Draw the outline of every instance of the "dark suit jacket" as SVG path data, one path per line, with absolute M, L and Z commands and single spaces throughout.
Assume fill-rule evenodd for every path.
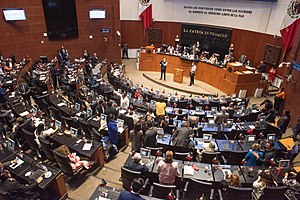
M 156 147 L 157 142 L 156 138 L 157 134 L 157 128 L 155 127 L 152 128 L 146 131 L 144 141 L 144 146 L 147 147 Z
M 27 194 L 33 191 L 37 186 L 38 185 L 37 182 L 31 183 L 33 184 L 27 185 L 21 184 L 21 183 L 15 180 L 11 181 L 7 180 L 1 184 L 1 186 L 4 190 L 8 192 L 11 199 L 24 199 L 25 195 L 26 192 Z
M 140 172 L 146 172 L 148 171 L 148 167 L 145 165 L 138 164 L 136 163 L 132 160 L 130 162 L 129 160 L 128 166 L 127 166 L 129 170 Z
M 162 61 L 160 63 L 161 67 L 161 71 L 165 71 L 166 69 L 166 64 L 165 66 L 166 63 Z
M 119 200 L 144 200 L 144 198 L 139 195 L 131 193 L 132 192 L 126 191 L 122 191 L 119 196 L 118 199 Z
M 192 130 L 186 127 L 180 127 L 182 128 L 178 128 L 175 132 L 173 136 L 173 144 L 176 146 L 186 147 L 188 146 L 188 142 L 191 134 L 192 134 Z
M 108 107 L 105 111 L 105 113 L 108 117 L 109 114 L 113 114 L 115 117 L 116 120 L 118 116 L 118 110 L 117 112 L 116 108 L 112 107 Z

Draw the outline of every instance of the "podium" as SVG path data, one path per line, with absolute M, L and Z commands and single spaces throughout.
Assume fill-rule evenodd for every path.
M 175 82 L 182 83 L 183 81 L 183 70 L 179 68 L 175 68 L 174 70 L 174 74 L 173 81 Z

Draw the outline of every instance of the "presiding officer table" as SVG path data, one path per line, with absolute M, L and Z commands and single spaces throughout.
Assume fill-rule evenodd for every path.
M 195 73 L 195 79 L 209 84 L 217 88 L 225 93 L 234 93 L 238 94 L 240 90 L 247 90 L 247 96 L 253 96 L 257 88 L 264 88 L 265 84 L 264 82 L 261 82 L 261 73 L 253 73 L 249 74 L 238 71 L 234 71 L 228 70 L 212 64 L 200 61 L 201 62 L 195 62 L 197 69 Z M 158 54 L 150 52 L 152 53 L 141 52 L 140 57 L 141 62 L 140 67 L 140 71 L 155 71 L 160 72 L 160 61 L 165 58 L 168 63 L 167 69 L 167 73 L 174 73 L 175 69 L 183 69 L 183 76 L 189 77 L 190 70 L 191 64 L 194 61 L 179 58 L 179 56 L 167 54 Z M 243 71 L 247 71 L 246 67 Z M 243 68 L 242 66 L 238 69 Z

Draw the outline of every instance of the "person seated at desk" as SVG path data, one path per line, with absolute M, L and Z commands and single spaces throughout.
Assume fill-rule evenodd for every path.
M 213 64 L 217 63 L 218 61 L 218 60 L 214 53 L 213 53 L 209 60 L 210 63 Z
M 273 104 L 271 100 L 267 99 L 265 99 L 260 105 L 260 106 L 264 106 L 264 109 L 263 107 L 262 112 L 271 110 L 272 108 L 273 110 Z
M 70 161 L 69 163 L 71 166 L 73 170 L 74 170 L 81 166 L 86 167 L 84 168 L 89 169 L 95 162 L 96 161 L 92 161 L 80 160 L 82 159 L 78 156 L 77 156 L 75 152 L 73 153 L 70 152 L 69 148 L 65 145 L 61 145 L 61 146 L 57 148 L 57 151 L 63 155 L 64 155 L 68 157 Z
M 276 182 L 273 179 L 271 174 L 269 170 L 265 170 L 263 171 L 262 171 L 257 180 L 253 182 L 253 195 L 257 196 L 256 197 L 256 199 L 260 199 L 258 198 L 263 194 L 263 190 L 264 190 L 266 186 L 273 187 L 274 187 L 278 186 Z
M 5 170 L 1 173 L 0 178 L 2 182 L 1 185 L 1 189 L 2 187 L 4 191 L 8 192 L 10 199 L 14 199 L 15 200 L 28 198 L 31 199 L 38 199 L 40 196 L 40 194 L 37 189 L 38 189 L 37 185 L 43 181 L 43 177 L 39 177 L 36 181 L 29 185 L 26 185 L 21 183 L 12 177 L 9 171 Z
M 212 141 L 211 141 L 208 146 L 201 150 L 201 152 L 198 148 L 197 150 L 197 154 L 198 153 L 200 157 L 204 154 L 202 153 L 209 152 L 215 152 L 216 148 L 216 143 Z
M 187 147 L 188 147 L 190 138 L 193 136 L 193 130 L 189 128 L 189 124 L 187 122 L 183 122 L 180 128 L 176 129 L 173 135 L 173 138 L 172 138 L 174 146 Z
M 9 166 L 12 164 L 16 163 L 18 161 L 14 159 L 14 160 L 9 161 L 2 163 L 0 161 L 0 173 L 1 173 L 5 170 L 3 169 Z
M 119 200 L 143 200 L 145 199 L 138 194 L 142 191 L 144 183 L 144 182 L 145 181 L 141 178 L 134 178 L 131 185 L 131 191 L 122 191 L 119 196 L 118 199 Z
M 10 90 L 4 88 L 3 85 L 2 81 L 1 83 L 0 81 L 0 105 L 4 105 L 2 106 L 6 107 L 7 101 L 7 96 L 6 96 L 8 91 Z
M 226 192 L 229 186 L 238 187 L 240 187 L 240 180 L 238 175 L 237 174 L 233 174 L 227 175 L 230 177 L 227 177 L 224 173 L 224 181 L 223 179 L 220 183 L 221 189 L 225 192 Z M 228 181 L 230 182 L 227 182 Z
M 261 158 L 257 152 L 253 151 L 252 152 L 253 156 L 261 162 L 262 162 L 262 165 L 267 167 L 271 166 L 271 159 L 275 156 L 276 152 L 275 148 L 274 147 L 274 142 L 270 141 L 268 141 L 265 145 L 265 152 L 263 157 Z
M 39 147 L 41 147 L 40 141 L 39 141 L 38 137 L 40 137 L 44 138 L 49 137 L 56 132 L 54 131 L 56 130 L 51 129 L 45 130 L 45 128 L 44 123 L 39 123 L 39 125 L 38 125 L 36 130 L 34 131 L 35 139 L 35 140 Z
M 261 61 L 257 69 L 257 72 L 261 73 L 265 73 L 266 71 L 266 66 L 264 62 L 265 61 Z
M 287 173 L 285 173 L 285 176 L 282 181 L 284 185 L 288 186 L 288 188 L 285 194 L 288 198 L 288 199 L 293 200 L 299 200 L 300 198 L 300 172 L 299 172 L 296 174 L 297 175 L 290 178 L 287 177 L 290 175 Z M 291 174 L 295 174 L 293 172 L 289 174 Z
M 258 143 L 254 143 L 251 148 L 246 155 L 244 160 L 247 162 L 243 165 L 246 166 L 257 166 L 261 165 L 261 163 L 259 159 L 259 158 L 263 158 L 263 153 L 259 151 L 260 149 L 260 145 Z M 253 155 L 253 154 L 253 152 L 258 153 L 256 154 L 260 157 L 258 158 Z
M 290 115 L 290 111 L 288 110 L 284 110 L 283 112 L 283 116 L 279 119 L 277 125 L 278 123 L 278 128 L 280 129 L 279 134 L 279 138 L 282 138 L 282 135 L 285 133 L 288 126 L 290 122 L 291 117 Z
M 133 158 L 129 161 L 128 165 L 128 169 L 134 171 L 143 172 L 143 173 L 148 171 L 148 167 L 142 162 L 141 158 L 141 154 L 136 152 L 132 157 Z
M 275 110 L 274 109 L 270 109 L 272 110 L 266 111 L 268 113 L 265 118 L 265 121 L 271 123 L 275 124 L 276 114 Z
M 149 123 L 148 125 L 147 123 L 147 131 L 145 132 L 144 139 L 144 146 L 147 147 L 156 147 L 157 145 L 157 138 L 156 140 L 157 132 L 157 127 L 154 127 L 153 123 Z
M 173 162 L 173 152 L 168 150 L 166 153 L 165 158 L 166 159 L 160 159 L 158 162 L 157 170 L 159 179 L 159 181 L 161 184 L 172 185 L 175 183 L 175 177 L 179 175 L 178 162 Z
M 134 125 L 134 130 L 131 130 L 130 133 L 130 139 L 132 148 L 132 152 L 133 151 L 139 152 L 141 147 L 143 146 L 143 131 L 141 129 L 141 125 L 139 122 Z

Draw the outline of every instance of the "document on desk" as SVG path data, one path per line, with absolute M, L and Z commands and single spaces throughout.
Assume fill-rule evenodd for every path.
M 20 116 L 23 117 L 30 114 L 28 111 L 27 111 L 20 113 Z
M 91 149 L 92 145 L 92 143 L 85 143 L 82 149 L 84 151 L 89 151 Z
M 251 129 L 255 129 L 255 127 L 256 126 L 252 125 L 247 126 Z
M 184 175 L 189 175 L 193 176 L 194 174 L 194 170 L 192 166 L 184 166 Z
M 16 163 L 11 164 L 10 167 L 11 169 L 15 169 L 24 163 L 25 162 L 21 159 L 17 157 L 16 158 Z
M 66 106 L 67 105 L 63 102 L 60 103 L 56 105 L 60 107 L 62 106 Z

